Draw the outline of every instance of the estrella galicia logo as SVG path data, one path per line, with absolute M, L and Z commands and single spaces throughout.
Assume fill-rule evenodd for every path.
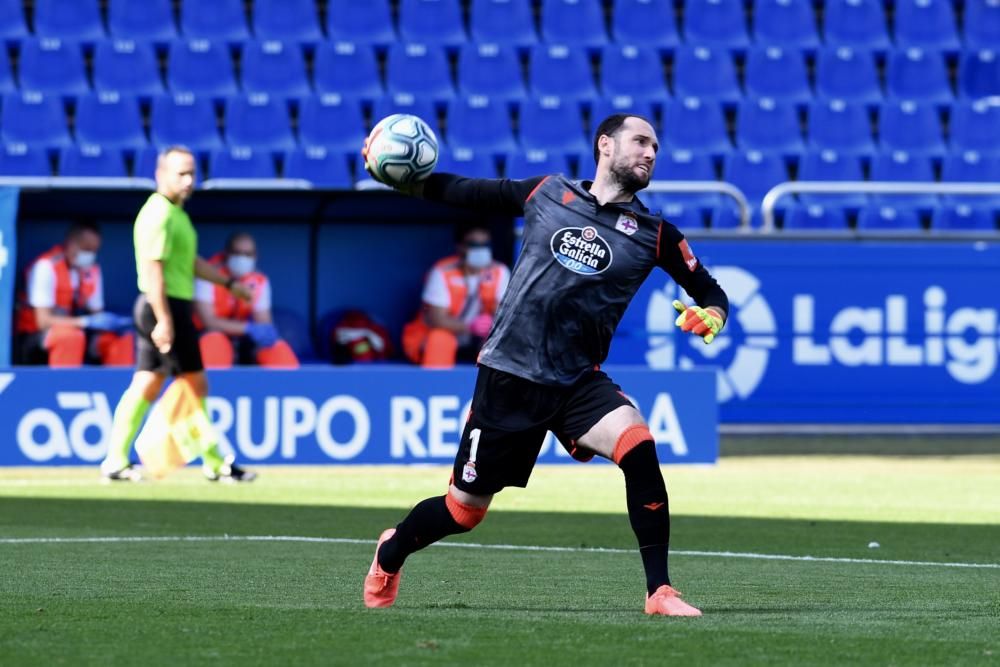
M 563 228 L 554 233 L 551 239 L 551 250 L 556 260 L 567 269 L 583 275 L 593 275 L 601 273 L 607 269 L 612 263 L 612 251 L 610 245 L 602 238 L 594 227 L 588 226 L 583 228 L 573 227 Z

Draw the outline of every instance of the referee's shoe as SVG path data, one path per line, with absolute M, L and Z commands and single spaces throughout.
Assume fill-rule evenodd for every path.
M 255 472 L 242 468 L 234 463 L 234 456 L 231 455 L 226 457 L 222 466 L 217 471 L 203 466 L 203 473 L 208 480 L 214 482 L 219 481 L 232 483 L 251 482 L 255 480 L 257 476 Z

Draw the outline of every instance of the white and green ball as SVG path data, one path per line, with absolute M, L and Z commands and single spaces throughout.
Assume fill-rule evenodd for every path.
M 407 114 L 393 114 L 379 121 L 371 131 L 367 153 L 367 164 L 370 171 L 385 183 L 396 186 L 403 186 L 423 180 L 433 172 L 438 160 L 438 144 L 436 136 L 429 126 L 418 116 Z

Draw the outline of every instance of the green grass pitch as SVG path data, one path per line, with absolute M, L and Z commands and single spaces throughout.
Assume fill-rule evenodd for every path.
M 100 485 L 94 469 L 0 469 L 0 665 L 517 665 L 1000 665 L 1000 455 L 965 457 L 768 456 L 724 458 L 717 467 L 665 467 L 673 514 L 673 583 L 706 615 L 695 619 L 650 618 L 642 614 L 643 577 L 626 516 L 621 475 L 613 466 L 577 465 L 538 468 L 528 489 L 504 491 L 478 530 L 416 554 L 405 566 L 399 601 L 392 609 L 368 610 L 361 603 L 361 586 L 379 530 L 395 524 L 415 501 L 445 490 L 446 468 L 269 467 L 253 486 L 210 485 L 191 468 L 159 483 Z

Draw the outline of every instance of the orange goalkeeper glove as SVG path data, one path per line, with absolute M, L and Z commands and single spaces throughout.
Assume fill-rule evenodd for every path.
M 711 343 L 724 326 L 724 321 L 720 313 L 712 308 L 702 308 L 698 306 L 687 307 L 680 301 L 674 300 L 672 306 L 680 313 L 675 321 L 675 325 L 679 326 L 683 332 L 690 332 L 702 337 L 705 344 Z

